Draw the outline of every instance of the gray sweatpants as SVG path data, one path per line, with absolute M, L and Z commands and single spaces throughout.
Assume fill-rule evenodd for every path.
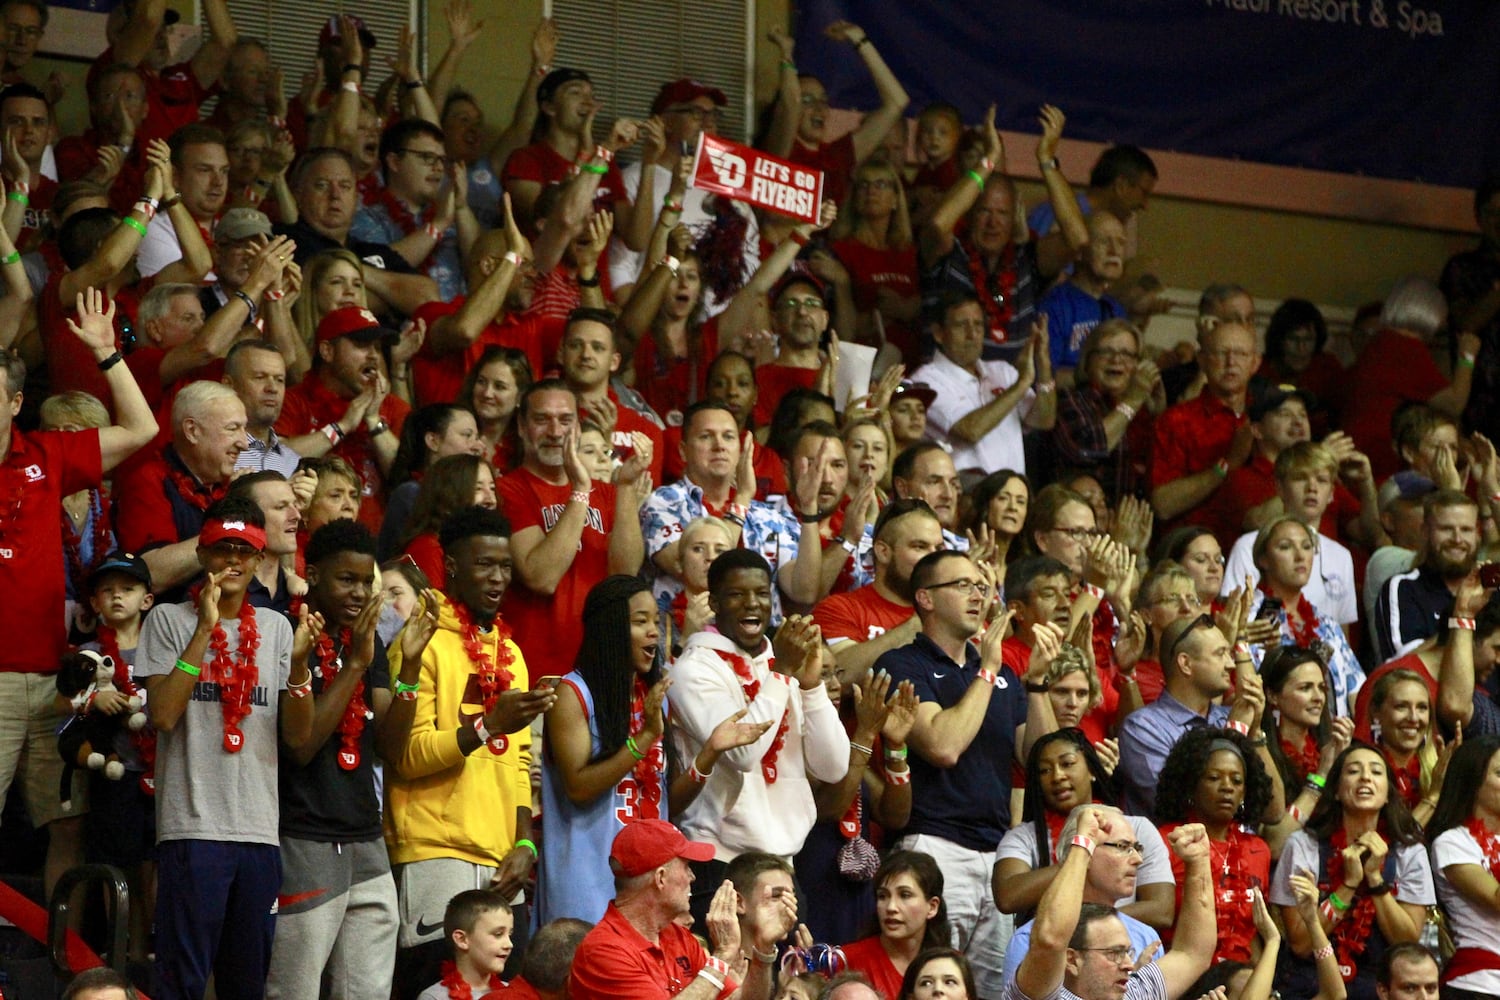
M 329 1000 L 366 1000 L 390 996 L 398 927 L 397 896 L 383 839 L 343 845 L 283 837 L 281 844 L 283 879 L 266 995 L 267 1000 L 318 1000 L 323 979 L 327 975 Z

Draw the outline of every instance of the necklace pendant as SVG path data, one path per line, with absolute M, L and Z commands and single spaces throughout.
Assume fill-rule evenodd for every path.
M 507 751 L 509 745 L 509 741 L 506 735 L 502 734 L 490 737 L 486 744 L 490 752 L 496 756 L 503 756 Z
M 346 771 L 352 772 L 358 768 L 361 760 L 361 755 L 358 747 L 341 750 L 337 755 L 340 768 Z
M 229 753 L 237 753 L 242 750 L 244 737 L 242 731 L 235 725 L 226 726 L 223 743 L 225 751 Z

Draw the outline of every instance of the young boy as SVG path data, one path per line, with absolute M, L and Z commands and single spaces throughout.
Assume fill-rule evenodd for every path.
M 126 872 L 131 889 L 130 944 L 132 960 L 143 961 L 147 954 L 155 877 L 146 871 L 156 841 L 154 769 L 156 734 L 149 726 L 135 733 L 121 730 L 114 748 L 128 772 L 124 781 L 110 781 L 99 771 L 89 771 L 89 812 L 84 818 L 85 856 L 89 862 L 116 865 Z M 114 659 L 117 694 L 100 694 L 94 708 L 112 714 L 122 710 L 131 693 L 138 693 L 133 668 L 142 620 L 153 603 L 150 571 L 139 554 L 115 551 L 106 557 L 88 578 L 88 598 L 97 622 L 95 638 L 80 648 L 97 651 Z
M 417 1000 L 471 1000 L 503 987 L 500 975 L 511 953 L 514 918 L 511 908 L 499 892 L 489 889 L 462 891 L 449 901 L 444 913 L 443 930 L 452 950 L 452 961 L 444 962 L 442 979 L 422 992 Z

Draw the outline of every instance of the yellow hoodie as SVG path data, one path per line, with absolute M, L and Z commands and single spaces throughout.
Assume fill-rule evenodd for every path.
M 404 756 L 386 771 L 385 836 L 394 865 L 438 858 L 452 858 L 495 867 L 514 846 L 516 809 L 531 806 L 530 763 L 530 728 L 508 735 L 509 747 L 497 757 L 484 745 L 466 758 L 458 746 L 458 726 L 470 726 L 483 711 L 476 671 L 463 647 L 462 627 L 450 602 L 445 598 L 440 607 L 438 628 L 424 653 L 412 729 Z M 528 671 L 515 642 L 506 640 L 512 689 L 529 689 Z M 393 685 L 402 665 L 399 641 L 387 648 Z M 497 629 L 479 638 L 499 667 Z

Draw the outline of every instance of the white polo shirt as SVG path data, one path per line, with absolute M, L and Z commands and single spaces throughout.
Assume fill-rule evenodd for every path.
M 952 426 L 1017 383 L 1019 371 L 1009 362 L 998 360 L 976 362 L 979 375 L 955 365 L 940 349 L 928 364 L 921 366 L 911 377 L 912 381 L 924 383 L 936 392 L 936 398 L 927 409 L 927 430 L 930 437 L 949 445 L 957 470 L 980 469 L 988 473 L 1008 468 L 1024 474 L 1023 420 L 1035 404 L 1035 390 L 1029 390 L 1015 408 L 976 444 L 971 445 L 949 437 Z

